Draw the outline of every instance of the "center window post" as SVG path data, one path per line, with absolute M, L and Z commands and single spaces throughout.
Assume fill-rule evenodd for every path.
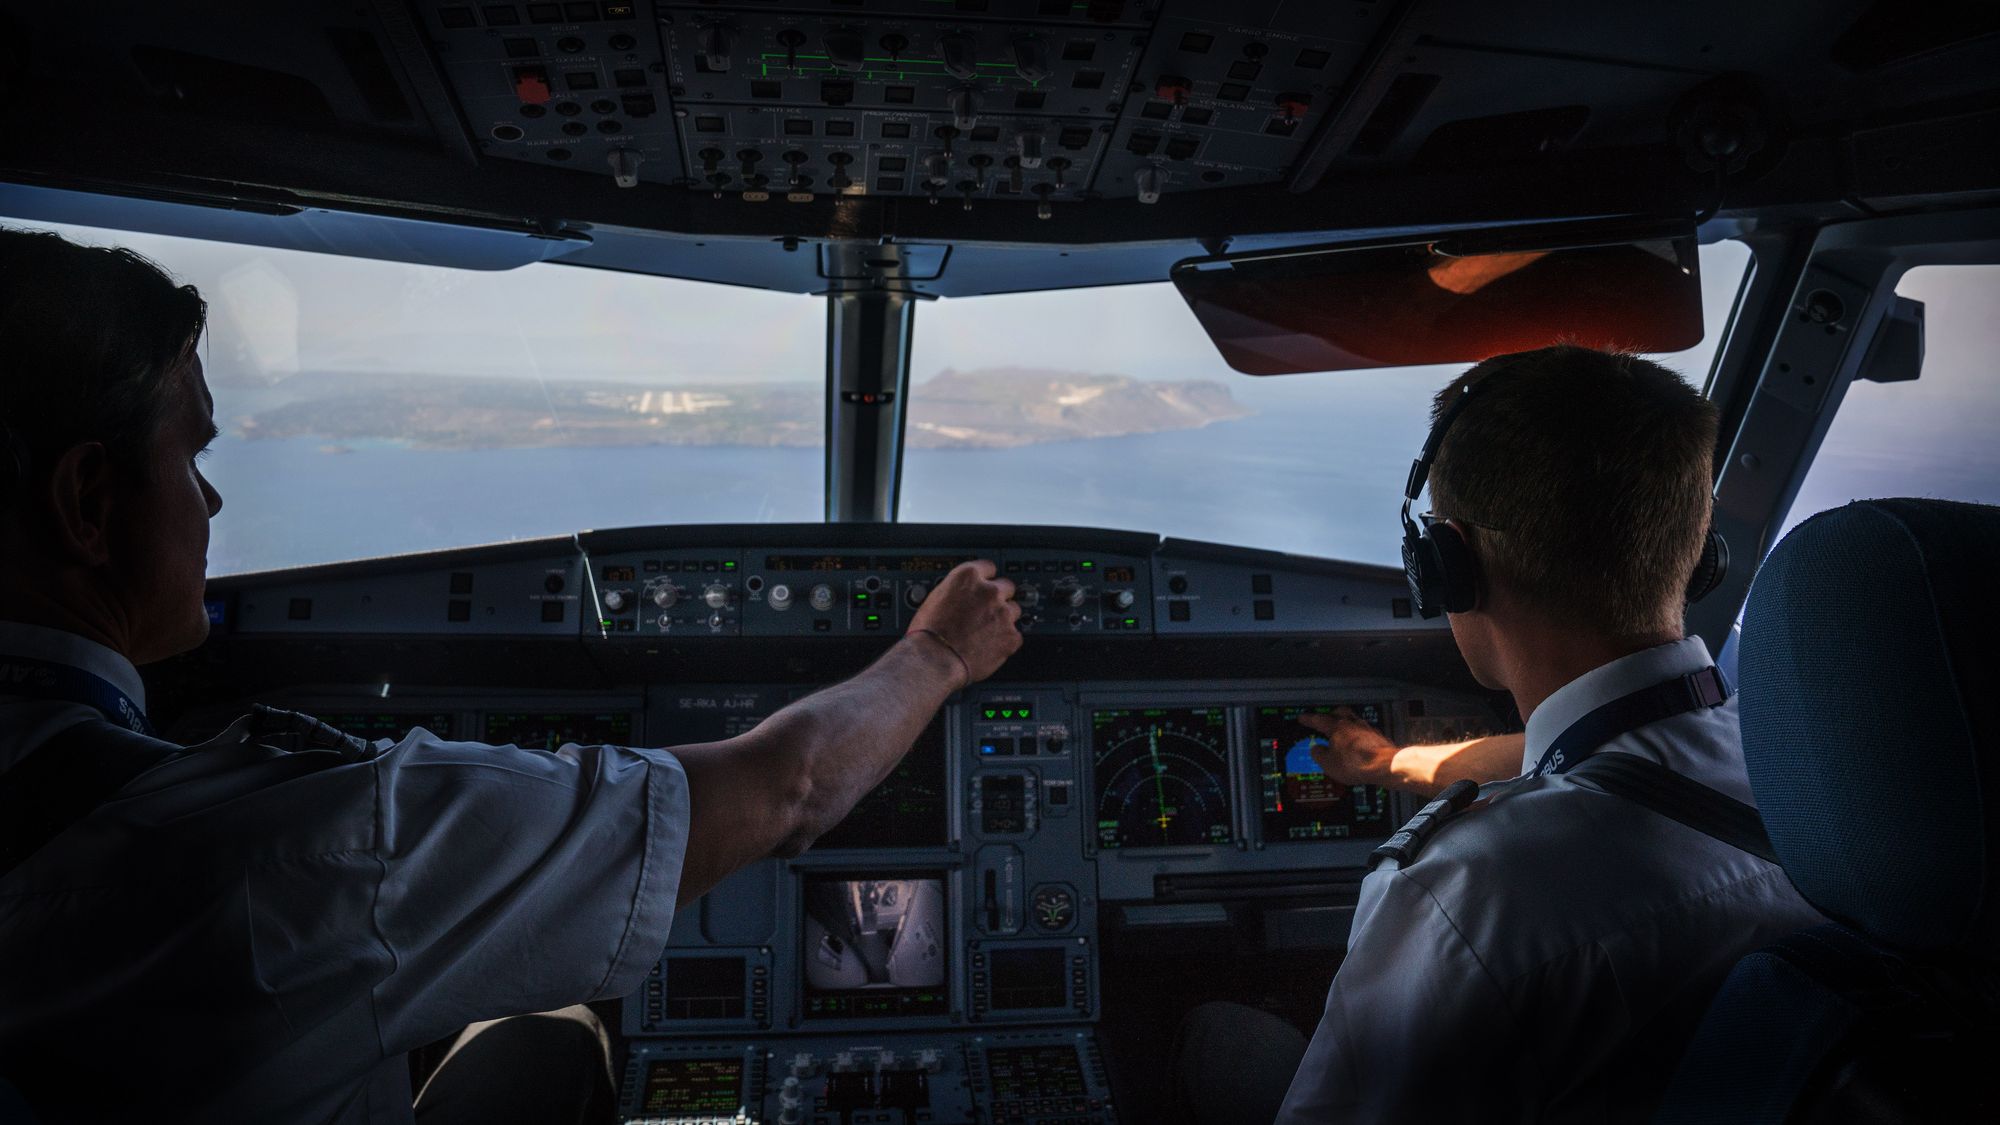
M 899 500 L 913 320 L 918 296 L 891 286 L 871 285 L 866 288 L 836 289 L 828 295 L 825 501 L 827 522 L 889 522 L 896 519 Z

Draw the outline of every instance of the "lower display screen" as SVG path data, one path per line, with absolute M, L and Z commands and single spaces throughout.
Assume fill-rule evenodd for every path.
M 455 715 L 450 713 L 379 712 L 329 712 L 312 716 L 346 734 L 372 741 L 380 739 L 401 740 L 414 728 L 421 727 L 444 739 L 454 738 Z
M 664 964 L 664 1017 L 673 1020 L 739 1019 L 745 1015 L 745 982 L 746 960 L 740 957 L 667 957 Z
M 874 1018 L 942 1014 L 950 1010 L 947 982 L 947 912 L 942 872 L 900 873 L 894 878 L 811 875 L 804 878 L 803 1014 L 808 1018 Z
M 1258 755 L 1263 836 L 1267 843 L 1389 835 L 1395 828 L 1388 791 L 1378 786 L 1345 786 L 1330 779 L 1311 755 L 1314 748 L 1328 745 L 1325 737 L 1300 723 L 1301 714 L 1333 714 L 1338 706 L 1261 706 L 1254 709 L 1252 737 Z M 1379 704 L 1348 704 L 1346 708 L 1386 736 L 1385 706 Z
M 742 1094 L 743 1060 L 736 1058 L 709 1058 L 705 1059 L 674 1059 L 655 1061 L 648 1068 L 641 1100 L 642 1111 L 648 1115 L 679 1114 L 733 1118 L 744 1105 Z
M 1021 950 L 995 949 L 990 952 L 991 1006 L 994 1010 L 1012 1010 L 1065 1007 L 1069 999 L 1065 976 L 1065 950 L 1058 947 Z
M 813 843 L 816 849 L 936 847 L 947 843 L 949 834 L 946 776 L 945 731 L 942 716 L 929 725 L 887 779 L 865 796 L 840 823 Z
M 1097 845 L 1100 849 L 1229 844 L 1233 838 L 1230 808 L 1228 708 L 1216 707 L 1096 710 L 1091 717 L 1096 806 Z
M 490 712 L 485 718 L 485 740 L 494 745 L 514 745 L 526 749 L 555 750 L 566 744 L 595 745 L 632 745 L 633 717 L 630 712 L 562 712 L 540 713 Z
M 986 1050 L 987 1069 L 993 1097 L 996 1101 L 1080 1097 L 1088 1092 L 1076 1049 L 1068 1045 L 1042 1046 L 996 1047 Z

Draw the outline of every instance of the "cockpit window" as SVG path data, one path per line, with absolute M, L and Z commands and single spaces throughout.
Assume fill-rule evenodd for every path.
M 1399 565 L 1395 512 L 1408 469 L 1426 434 L 1430 397 L 1462 367 L 1407 367 L 1329 376 L 1244 377 L 1228 368 L 1173 288 L 1163 284 L 938 301 L 917 312 L 902 510 L 904 520 L 1105 526 L 1388 565 Z M 1705 339 L 1688 351 L 1656 358 L 1702 387 L 1750 257 L 1742 243 L 1726 242 L 1701 247 Z
M 641 524 L 816 520 L 822 517 L 824 301 L 802 296 L 545 264 L 492 272 L 422 266 L 98 229 L 9 222 L 9 226 L 54 229 L 79 243 L 129 246 L 200 289 L 211 307 L 204 362 L 221 432 L 202 467 L 226 502 L 212 527 L 211 575 Z
M 1847 390 L 1786 519 L 1785 532 L 1811 515 L 1861 498 L 1918 497 L 2000 504 L 2000 366 L 2000 332 L 1992 318 L 2000 303 L 2000 265 L 1919 266 L 1902 276 L 1896 293 L 1924 303 L 1925 353 L 1920 376 L 1914 381 L 1888 383 L 1854 382 Z

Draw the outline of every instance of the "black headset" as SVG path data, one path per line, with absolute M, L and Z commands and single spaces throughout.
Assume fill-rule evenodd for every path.
M 1401 508 L 1404 536 L 1402 550 L 1405 573 L 1414 609 L 1422 618 L 1433 618 L 1445 612 L 1462 614 L 1478 606 L 1479 574 L 1477 560 L 1459 529 L 1441 520 L 1421 526 L 1411 517 L 1411 507 L 1421 494 L 1445 436 L 1485 378 L 1466 383 L 1434 424 L 1418 458 L 1413 462 Z M 1707 531 L 1701 555 L 1688 584 L 1686 597 L 1689 602 L 1698 600 L 1719 586 L 1727 571 L 1730 553 L 1726 542 L 1712 527 Z

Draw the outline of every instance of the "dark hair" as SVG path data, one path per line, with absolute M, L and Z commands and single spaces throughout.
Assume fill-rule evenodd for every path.
M 206 306 L 195 287 L 175 284 L 158 266 L 128 249 L 81 247 L 53 233 L 0 228 L 0 513 L 17 508 L 30 488 L 64 451 L 81 442 L 101 441 L 114 462 L 142 471 L 160 423 L 173 407 L 171 373 L 189 360 L 205 324 Z
M 1436 397 L 1434 419 L 1469 381 L 1482 384 L 1447 434 L 1429 479 L 1436 512 L 1462 521 L 1481 567 L 1535 607 L 1614 636 L 1638 636 L 1679 625 L 1686 590 L 1712 516 L 1712 459 L 1717 430 L 1716 408 L 1672 371 L 1639 356 L 1561 345 L 1491 358 L 1471 368 Z

